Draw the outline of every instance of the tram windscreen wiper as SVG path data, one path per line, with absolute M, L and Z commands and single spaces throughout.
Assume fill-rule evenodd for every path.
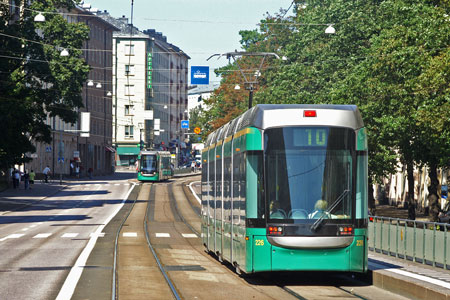
M 344 190 L 341 194 L 333 203 L 330 207 L 328 207 L 326 211 L 315 221 L 311 227 L 312 232 L 313 231 L 316 231 L 319 226 L 322 222 L 326 214 L 329 213 L 334 210 L 335 207 L 340 204 L 340 203 L 348 193 L 349 192 L 348 188 L 347 190 Z

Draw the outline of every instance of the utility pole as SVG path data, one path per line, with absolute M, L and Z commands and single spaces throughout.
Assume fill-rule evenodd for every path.
M 253 98 L 253 92 L 256 88 L 258 83 L 257 82 L 261 70 L 265 60 L 267 57 L 272 56 L 278 59 L 281 59 L 276 53 L 268 52 L 241 52 L 236 51 L 220 54 L 214 54 L 209 57 L 207 61 L 213 57 L 218 55 L 218 59 L 223 56 L 224 56 L 228 59 L 232 58 L 238 67 L 241 74 L 244 80 L 245 89 L 249 91 L 249 95 L 248 106 L 249 110 L 252 106 Z M 250 73 L 247 70 L 247 76 L 239 64 L 239 60 L 236 58 L 241 58 L 244 56 L 262 57 L 259 67 L 254 70 L 252 69 Z M 283 56 L 283 60 L 285 59 Z M 235 89 L 241 89 L 240 88 Z

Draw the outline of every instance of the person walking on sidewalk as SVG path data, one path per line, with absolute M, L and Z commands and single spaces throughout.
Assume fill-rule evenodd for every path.
M 29 179 L 30 183 L 32 186 L 34 183 L 35 177 L 36 175 L 34 171 L 32 169 L 29 175 Z M 30 190 L 31 188 L 31 187 L 30 185 Z
M 14 189 L 19 188 L 20 188 L 20 172 L 16 169 L 14 169 L 13 176 L 13 185 Z
M 28 172 L 26 171 L 28 170 L 25 170 L 24 177 L 24 188 L 25 190 L 29 188 L 29 179 L 30 177 Z
M 45 169 L 44 167 L 43 173 L 45 177 L 45 183 L 48 183 L 48 178 L 51 172 L 51 171 L 48 165 L 47 165 Z
M 93 168 L 91 166 L 88 170 L 88 174 L 90 179 L 92 179 L 93 172 Z

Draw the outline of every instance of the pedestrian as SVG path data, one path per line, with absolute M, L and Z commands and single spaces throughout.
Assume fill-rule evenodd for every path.
M 90 179 L 92 179 L 93 172 L 93 168 L 91 166 L 88 170 L 88 174 Z
M 35 177 L 36 175 L 34 171 L 32 169 L 29 175 L 29 179 L 30 183 L 32 186 L 34 183 Z M 30 185 L 30 190 L 31 188 L 31 187 Z
M 48 165 L 47 164 L 46 168 L 44 168 L 43 172 L 45 179 L 45 183 L 48 183 L 48 178 L 51 173 L 51 171 Z
M 20 186 L 20 172 L 16 169 L 14 169 L 13 174 L 13 185 L 14 189 L 19 188 Z
M 28 170 L 25 170 L 24 177 L 24 188 L 25 190 L 29 188 L 29 182 L 30 176 L 28 172 L 26 171 Z
M 75 173 L 77 178 L 79 178 L 79 174 L 80 170 L 79 166 L 77 165 L 75 169 Z
M 195 161 L 192 161 L 191 164 L 191 171 L 194 172 L 196 167 L 196 165 Z

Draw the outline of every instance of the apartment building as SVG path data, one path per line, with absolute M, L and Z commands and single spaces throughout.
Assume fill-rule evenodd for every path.
M 75 175 L 75 170 L 79 167 L 81 176 L 85 176 L 89 168 L 94 169 L 94 175 L 103 175 L 112 173 L 114 165 L 114 149 L 112 145 L 112 99 L 111 95 L 112 85 L 112 35 L 118 28 L 98 17 L 88 4 L 81 5 L 69 12 L 61 10 L 61 13 L 68 22 L 84 22 L 90 29 L 89 39 L 85 42 L 83 47 L 84 51 L 83 55 L 87 63 L 92 67 L 88 76 L 88 80 L 83 88 L 82 94 L 84 107 L 78 112 L 90 112 L 90 134 L 80 134 L 80 123 L 72 125 L 64 122 L 57 117 L 47 117 L 47 124 L 51 126 L 53 138 L 52 144 L 36 143 L 36 150 L 33 161 L 26 165 L 27 169 L 34 169 L 38 174 L 47 165 L 51 167 L 53 174 Z
M 116 19 L 104 11 L 96 14 L 121 30 L 113 34 L 113 87 L 112 91 L 114 104 L 113 111 L 113 143 L 117 151 L 116 160 L 116 165 L 130 165 L 134 164 L 141 149 L 164 148 L 175 145 L 182 138 L 180 125 L 187 107 L 187 62 L 189 57 L 177 47 L 167 42 L 166 38 L 154 30 L 141 31 L 130 24 L 125 16 Z

